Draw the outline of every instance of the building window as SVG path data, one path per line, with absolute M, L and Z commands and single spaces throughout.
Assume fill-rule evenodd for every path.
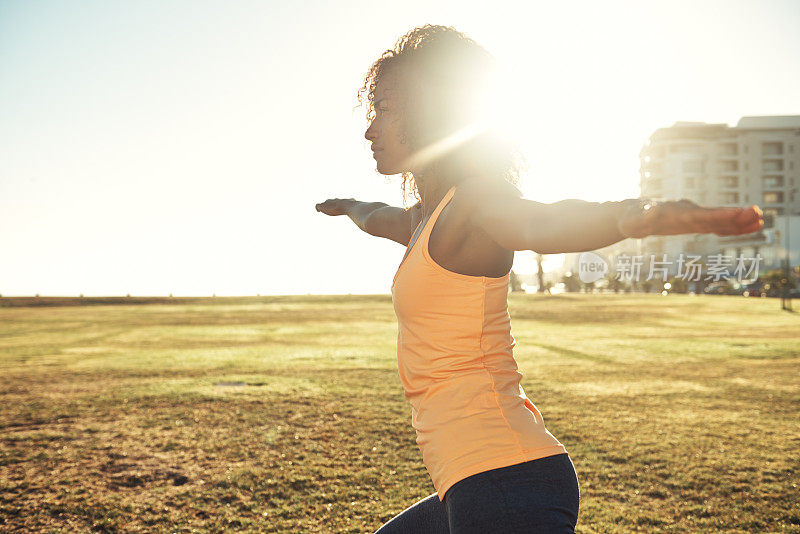
M 698 144 L 678 144 L 670 146 L 670 153 L 677 154 L 695 154 L 703 152 L 703 146 Z
M 681 168 L 682 172 L 687 173 L 702 173 L 704 170 L 704 160 L 686 160 L 682 161 Z
M 737 176 L 722 176 L 721 179 L 721 186 L 727 188 L 731 188 L 738 187 L 739 181 Z
M 735 156 L 738 154 L 737 143 L 724 143 L 720 145 L 720 154 L 723 156 Z
M 722 204 L 734 204 L 739 202 L 739 196 L 738 192 L 721 192 Z
M 783 192 L 764 192 L 763 194 L 764 204 L 772 204 L 783 203 L 784 199 Z
M 762 154 L 765 156 L 783 155 L 783 142 L 767 142 L 762 144 Z
M 773 159 L 768 160 L 764 159 L 766 160 L 762 160 L 762 170 L 770 172 L 780 171 L 784 171 L 783 161 L 782 159 L 772 160 Z
M 731 171 L 735 172 L 739 170 L 738 165 L 738 161 L 723 161 L 719 162 L 720 170 L 724 172 L 731 172 Z
M 763 176 L 763 188 L 769 188 L 784 187 L 784 176 L 772 176 L 766 175 L 768 176 Z

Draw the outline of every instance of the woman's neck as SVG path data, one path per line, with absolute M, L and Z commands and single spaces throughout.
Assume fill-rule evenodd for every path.
M 441 201 L 451 186 L 438 179 L 427 176 L 417 182 L 417 189 L 421 196 L 423 213 L 422 214 L 423 219 L 429 217 Z

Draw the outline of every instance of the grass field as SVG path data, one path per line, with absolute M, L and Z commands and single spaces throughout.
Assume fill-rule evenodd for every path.
M 308 297 L 190 300 L 151 304 L 0 308 L 0 530 L 188 532 L 192 531 L 369 532 L 433 489 L 414 440 L 410 414 L 396 370 L 396 324 L 390 296 Z M 581 489 L 580 532 L 799 532 L 800 524 L 800 313 L 780 312 L 778 300 L 676 295 L 564 295 L 548 297 L 513 294 L 509 300 L 524 390 L 543 413 L 548 429 L 566 445 L 577 468 Z

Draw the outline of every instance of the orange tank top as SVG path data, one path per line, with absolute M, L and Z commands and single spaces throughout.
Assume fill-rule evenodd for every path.
M 423 459 L 441 502 L 450 487 L 458 481 L 474 474 L 566 452 L 565 448 L 545 427 L 541 413 L 527 397 L 520 385 L 521 374 L 513 357 L 512 350 L 516 343 L 511 331 L 507 301 L 510 273 L 502 277 L 469 276 L 447 270 L 432 259 L 428 249 L 429 238 L 439 215 L 455 193 L 454 185 L 444 197 L 424 225 L 420 234 L 411 244 L 395 275 L 392 287 L 393 304 L 398 320 L 397 354 L 400 377 L 406 397 L 411 405 L 412 422 Z

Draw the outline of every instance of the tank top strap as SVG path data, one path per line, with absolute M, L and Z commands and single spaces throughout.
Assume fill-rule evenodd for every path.
M 457 185 L 453 185 L 444 196 L 431 215 L 418 239 L 421 243 L 425 243 L 429 238 L 433 228 L 441 212 L 453 197 Z

